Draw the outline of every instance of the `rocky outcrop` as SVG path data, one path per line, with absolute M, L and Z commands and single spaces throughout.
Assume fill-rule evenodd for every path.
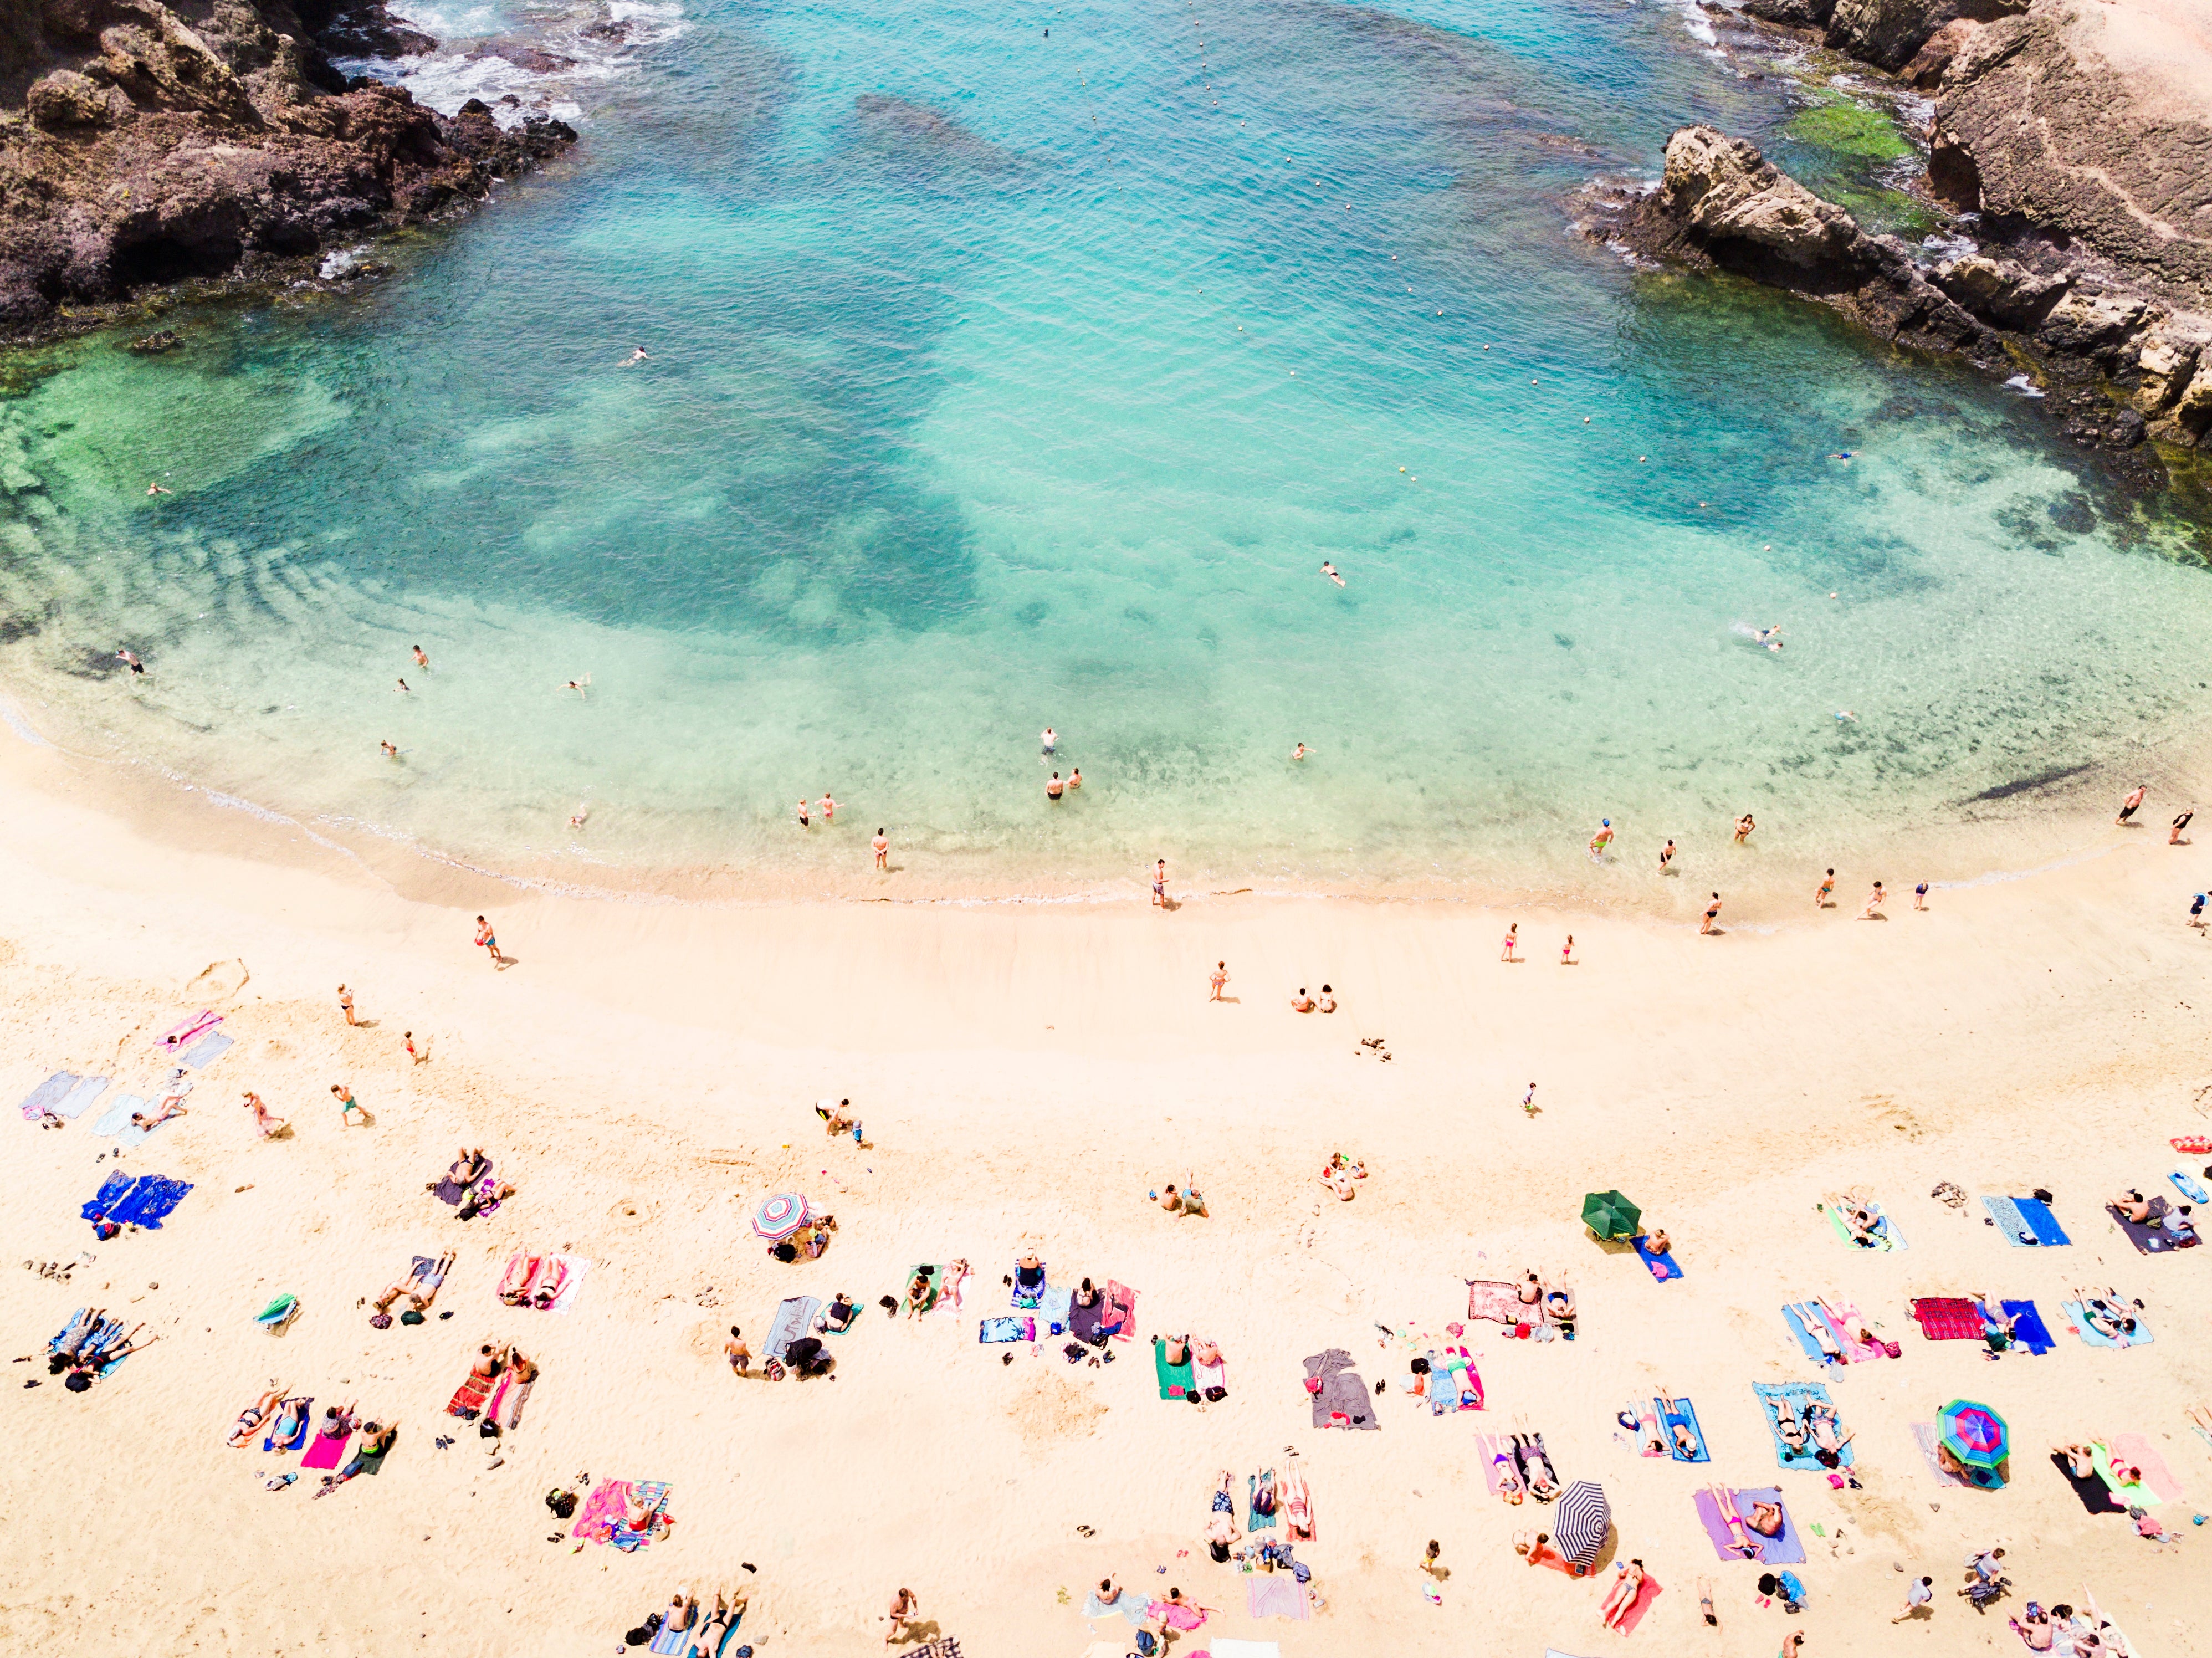
M 2212 446 L 2212 318 L 2110 288 L 2094 273 L 2052 262 L 2051 249 L 2039 249 L 2040 264 L 1978 252 L 1923 267 L 1918 250 L 1893 236 L 1870 236 L 1840 207 L 1825 201 L 1767 161 L 1755 145 L 1705 127 L 1685 127 L 1669 138 L 1662 183 L 1647 194 L 1603 197 L 1591 233 L 1648 256 L 1731 270 L 1833 306 L 1882 337 L 1914 349 L 1960 353 L 1984 367 L 2011 374 L 2031 364 L 2046 384 L 2065 434 L 2085 446 L 2125 453 L 2151 438 L 2176 447 Z
M 308 14 L 330 33 L 319 37 L 285 0 L 11 0 L 0 30 L 0 331 L 20 337 L 56 326 L 59 308 L 112 303 L 146 284 L 236 274 L 250 277 L 343 240 L 440 215 L 485 195 L 493 177 L 529 169 L 573 143 L 574 131 L 543 118 L 505 132 L 480 108 L 448 119 L 416 103 L 404 89 L 347 79 L 331 65 L 325 46 L 396 38 L 380 5 Z

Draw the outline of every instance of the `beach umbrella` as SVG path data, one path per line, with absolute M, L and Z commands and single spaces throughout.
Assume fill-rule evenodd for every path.
M 771 1242 L 782 1242 L 795 1234 L 808 1220 L 810 1212 L 806 1199 L 803 1195 L 793 1193 L 777 1193 L 767 1199 L 756 1212 L 752 1226 L 757 1235 Z
M 1568 1486 L 1556 1505 L 1553 1525 L 1554 1538 L 1562 1554 L 1571 1564 L 1586 1570 L 1594 1564 L 1601 1549 L 1611 1522 L 1609 1505 L 1601 1487 L 1591 1481 L 1579 1480 Z
M 1994 1473 L 2008 1455 L 2008 1430 L 2003 1419 L 1987 1405 L 1956 1399 L 1945 1406 L 1939 1414 L 1940 1442 L 1963 1467 Z
M 1640 1219 L 1640 1210 L 1617 1190 L 1599 1193 L 1587 1193 L 1582 1209 L 1582 1218 L 1586 1226 L 1601 1238 L 1632 1237 Z

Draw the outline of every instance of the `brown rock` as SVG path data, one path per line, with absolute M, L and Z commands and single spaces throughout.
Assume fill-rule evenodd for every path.
M 1945 293 L 1973 313 L 2001 326 L 2015 330 L 2031 330 L 2039 325 L 2075 280 L 2070 271 L 2044 276 L 2011 261 L 1973 254 L 1938 264 L 1931 279 Z
M 1981 25 L 1977 20 L 1958 16 L 1935 31 L 1899 72 L 1900 78 L 1918 88 L 1928 89 L 1937 87 L 1955 56 Z
M 58 133 L 77 129 L 93 129 L 119 125 L 133 118 L 137 112 L 128 98 L 115 86 L 102 86 L 73 70 L 55 70 L 33 84 L 25 94 L 25 112 L 33 124 L 46 131 Z
M 2133 400 L 2135 407 L 2146 416 L 2156 416 L 2178 403 L 2189 386 L 2205 342 L 2161 326 L 2143 342 L 2137 358 L 2138 386 Z

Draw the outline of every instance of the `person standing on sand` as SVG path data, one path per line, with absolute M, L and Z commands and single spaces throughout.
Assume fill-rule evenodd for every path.
M 263 1138 L 268 1138 L 287 1127 L 289 1121 L 276 1116 L 268 1110 L 258 1093 L 247 1090 L 242 1101 L 244 1106 L 253 1112 L 257 1128 Z
M 1615 835 L 1608 817 L 1601 820 L 1600 829 L 1595 834 L 1589 843 L 1588 852 L 1594 861 L 1601 861 Z
M 350 1027 L 356 1027 L 359 1023 L 356 1016 L 353 996 L 347 986 L 343 983 L 337 987 L 337 998 L 347 1023 Z
M 891 1600 L 888 1614 L 890 1627 L 885 1637 L 887 1647 L 908 1637 L 905 1625 L 920 1610 L 918 1599 L 910 1589 L 902 1587 Z
M 2140 783 L 2124 799 L 2115 822 L 2116 826 L 2124 826 L 2129 823 L 2134 814 L 2143 804 L 2147 793 L 2147 784 Z
M 887 872 L 888 841 L 884 828 L 879 827 L 872 841 L 875 869 Z
M 1500 962 L 1510 963 L 1515 961 L 1515 953 L 1517 947 L 1517 920 L 1509 925 L 1509 930 L 1503 941 Z
M 2169 845 L 2185 845 L 2182 837 L 2193 816 L 2193 805 L 2187 807 L 2172 820 L 2169 835 Z
M 1537 1084 L 1533 1080 L 1528 1085 L 1522 1103 L 1525 1114 L 1533 1117 L 1537 1110 L 1534 1102 Z
M 1863 911 L 1862 919 L 1875 919 L 1879 917 L 1887 897 L 1884 884 L 1877 879 L 1874 884 Z
M 1699 931 L 1701 934 L 1710 934 L 1715 932 L 1713 924 L 1720 911 L 1723 901 L 1717 890 L 1711 894 L 1711 901 L 1704 914 Z
M 360 1113 L 365 1123 L 367 1114 L 358 1104 L 349 1088 L 343 1084 L 335 1084 L 331 1086 L 331 1093 L 339 1100 L 342 1124 L 349 1122 L 354 1114 Z
M 1217 963 L 1217 968 L 1210 978 L 1212 990 L 1209 999 L 1212 1001 L 1223 1000 L 1223 993 L 1229 980 L 1224 960 Z
M 411 1030 L 404 1033 L 403 1041 L 404 1048 L 411 1062 L 418 1065 L 427 1061 L 427 1053 L 417 1050 L 412 1040 Z
M 1923 881 L 1916 885 L 1914 895 L 1914 909 L 1923 912 L 1927 910 L 1926 896 L 1929 889 L 1928 882 Z
M 2208 894 L 2200 892 L 2193 896 L 2190 912 L 2190 926 L 2201 928 L 2205 926 L 2203 917 L 2208 900 Z
M 1165 909 L 1168 906 L 1165 891 L 1166 872 L 1164 859 L 1158 859 L 1152 878 L 1152 905 Z
M 497 944 L 494 929 L 483 914 L 477 916 L 477 931 L 475 940 L 476 944 L 485 949 L 493 964 L 497 967 L 502 960 Z
M 1822 910 L 1832 906 L 1835 881 L 1835 871 L 1831 867 L 1826 870 L 1826 876 L 1816 892 L 1815 903 L 1816 910 Z
M 723 1345 L 723 1351 L 734 1374 L 742 1376 L 749 1374 L 750 1357 L 750 1349 L 742 1338 L 738 1326 L 731 1326 L 729 1339 Z
M 1576 964 L 1574 961 L 1574 941 L 1573 935 L 1568 934 L 1563 947 L 1561 957 L 1561 964 L 1567 965 Z
M 1676 853 L 1675 844 L 1670 837 L 1666 842 L 1659 856 L 1659 871 L 1663 876 L 1670 872 L 1670 867 Z

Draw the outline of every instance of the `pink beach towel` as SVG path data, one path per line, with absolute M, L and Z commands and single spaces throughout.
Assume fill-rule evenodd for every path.
M 327 1435 L 318 1432 L 301 1463 L 301 1469 L 323 1469 L 337 1467 L 343 1459 L 351 1434 L 349 1430 L 345 1435 Z
M 1135 1325 L 1134 1313 L 1139 1292 L 1116 1281 L 1109 1280 L 1107 1288 L 1107 1301 L 1109 1307 L 1119 1314 L 1121 1321 L 1119 1327 L 1114 1333 L 1114 1339 L 1126 1341 L 1131 1339 Z
M 1853 1303 L 1844 1302 L 1837 1309 L 1839 1318 L 1827 1318 L 1826 1321 L 1834 1332 L 1849 1363 L 1860 1363 L 1887 1357 L 1886 1350 L 1878 1344 L 1870 1344 L 1858 1340 L 1852 1332 L 1863 1326 L 1870 1328 Z
M 2165 1503 L 2179 1503 L 2184 1498 L 2184 1490 L 2157 1452 L 2141 1434 L 2116 1435 L 2110 1442 L 2112 1455 L 2141 1470 L 2142 1484 L 2147 1486 Z
M 222 1017 L 204 1009 L 182 1021 L 157 1040 L 155 1046 L 171 1053 L 179 1052 L 189 1047 L 222 1022 Z
M 1508 1282 L 1487 1280 L 1468 1280 L 1468 1317 L 1471 1320 L 1487 1320 L 1510 1326 L 1522 1322 L 1524 1309 L 1518 1299 L 1516 1286 Z
M 1304 1621 L 1310 1619 L 1310 1607 L 1305 1588 L 1287 1571 L 1267 1573 L 1255 1572 L 1248 1576 L 1248 1616 L 1255 1620 L 1279 1617 Z
M 1502 1496 L 1499 1484 L 1497 1458 L 1502 1455 L 1510 1463 L 1513 1455 L 1513 1448 L 1510 1439 L 1500 1436 L 1478 1435 L 1475 1439 L 1477 1455 L 1480 1458 L 1486 1485 L 1491 1497 Z
M 605 1543 L 611 1533 L 615 1523 L 623 1516 L 630 1491 L 629 1481 L 608 1480 L 593 1488 L 572 1532 L 574 1537 Z

